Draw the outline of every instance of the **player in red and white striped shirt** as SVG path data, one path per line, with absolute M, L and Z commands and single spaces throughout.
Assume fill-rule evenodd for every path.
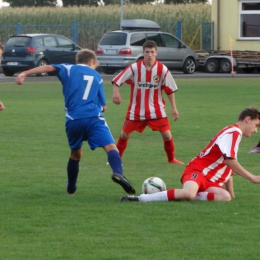
M 128 140 L 132 132 L 135 131 L 142 133 L 146 126 L 150 127 L 154 131 L 160 131 L 164 142 L 164 147 L 169 163 L 176 164 L 184 164 L 175 158 L 174 153 L 174 145 L 170 129 L 170 125 L 166 113 L 165 102 L 162 95 L 163 90 L 167 95 L 172 108 L 172 116 L 175 122 L 180 117 L 176 107 L 174 92 L 177 91 L 177 86 L 170 72 L 166 66 L 156 60 L 157 52 L 157 44 L 153 41 L 146 41 L 143 46 L 143 53 L 144 59 L 131 65 L 124 70 L 112 80 L 113 84 L 113 102 L 118 105 L 122 102 L 119 89 L 121 85 L 125 83 L 130 85 L 130 101 L 121 134 L 118 140 L 117 145 L 121 158 L 127 146 Z
M 237 160 L 237 155 L 239 146 L 242 136 L 249 137 L 256 132 L 260 124 L 260 111 L 255 108 L 247 108 L 240 113 L 236 124 L 228 126 L 221 130 L 210 142 L 186 167 L 182 176 L 181 181 L 183 185 L 182 189 L 170 189 L 166 191 L 156 193 L 147 195 L 143 194 L 139 196 L 126 196 L 121 198 L 121 201 L 138 201 L 142 202 L 157 201 L 190 200 L 204 200 L 229 201 L 235 197 L 233 187 L 233 178 L 232 176 L 234 172 L 254 183 L 260 183 L 260 176 L 255 176 L 242 167 Z

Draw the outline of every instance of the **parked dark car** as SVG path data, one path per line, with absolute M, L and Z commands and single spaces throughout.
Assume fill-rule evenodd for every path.
M 81 48 L 75 43 L 69 39 L 63 36 L 52 34 L 22 34 L 20 35 L 11 36 L 7 41 L 4 46 L 4 51 L 1 62 L 2 68 L 4 75 L 9 76 L 13 76 L 15 73 L 31 69 L 32 68 L 49 64 L 68 63 L 75 64 L 75 57 L 77 53 Z M 47 74 L 40 74 L 37 76 L 42 76 Z

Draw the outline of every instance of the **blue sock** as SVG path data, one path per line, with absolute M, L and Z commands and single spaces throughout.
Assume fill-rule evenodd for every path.
M 70 158 L 68 162 L 67 169 L 68 180 L 70 185 L 74 185 L 76 184 L 79 170 L 79 162 L 78 160 L 74 160 Z
M 107 153 L 108 157 L 108 161 L 111 168 L 112 168 L 114 174 L 115 173 L 121 174 L 123 173 L 122 168 L 122 163 L 121 159 L 117 150 L 112 150 Z

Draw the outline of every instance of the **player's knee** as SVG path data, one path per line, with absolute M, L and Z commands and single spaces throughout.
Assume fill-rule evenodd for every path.
M 74 160 L 80 160 L 82 156 L 82 150 L 80 149 L 78 150 L 71 150 L 71 158 Z
M 105 146 L 104 149 L 106 152 L 107 153 L 111 151 L 112 150 L 116 150 L 118 152 L 117 146 L 113 143 L 110 144 Z
M 170 141 L 172 139 L 171 136 L 167 136 L 162 138 L 164 139 L 162 140 L 166 141 Z
M 231 199 L 232 199 L 230 194 L 228 192 L 224 194 L 223 197 L 223 201 L 231 201 Z
M 161 132 L 162 137 L 164 141 L 170 141 L 172 138 L 171 132 L 169 131 L 164 131 L 166 132 Z
M 129 139 L 131 134 L 123 131 L 122 133 L 121 131 L 121 138 L 124 139 Z
M 190 201 L 194 199 L 196 195 L 196 194 L 187 190 L 183 190 L 182 195 L 182 199 L 185 200 Z
M 226 191 L 227 192 L 220 193 L 222 194 L 216 194 L 215 196 L 215 200 L 218 201 L 227 201 L 225 202 L 231 201 L 232 198 L 231 197 L 230 193 Z

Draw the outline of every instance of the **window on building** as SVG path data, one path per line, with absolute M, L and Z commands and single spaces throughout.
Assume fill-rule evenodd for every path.
M 250 1 L 252 2 L 246 1 L 241 1 L 240 4 L 240 38 L 250 39 L 259 38 L 260 38 L 260 1 Z

